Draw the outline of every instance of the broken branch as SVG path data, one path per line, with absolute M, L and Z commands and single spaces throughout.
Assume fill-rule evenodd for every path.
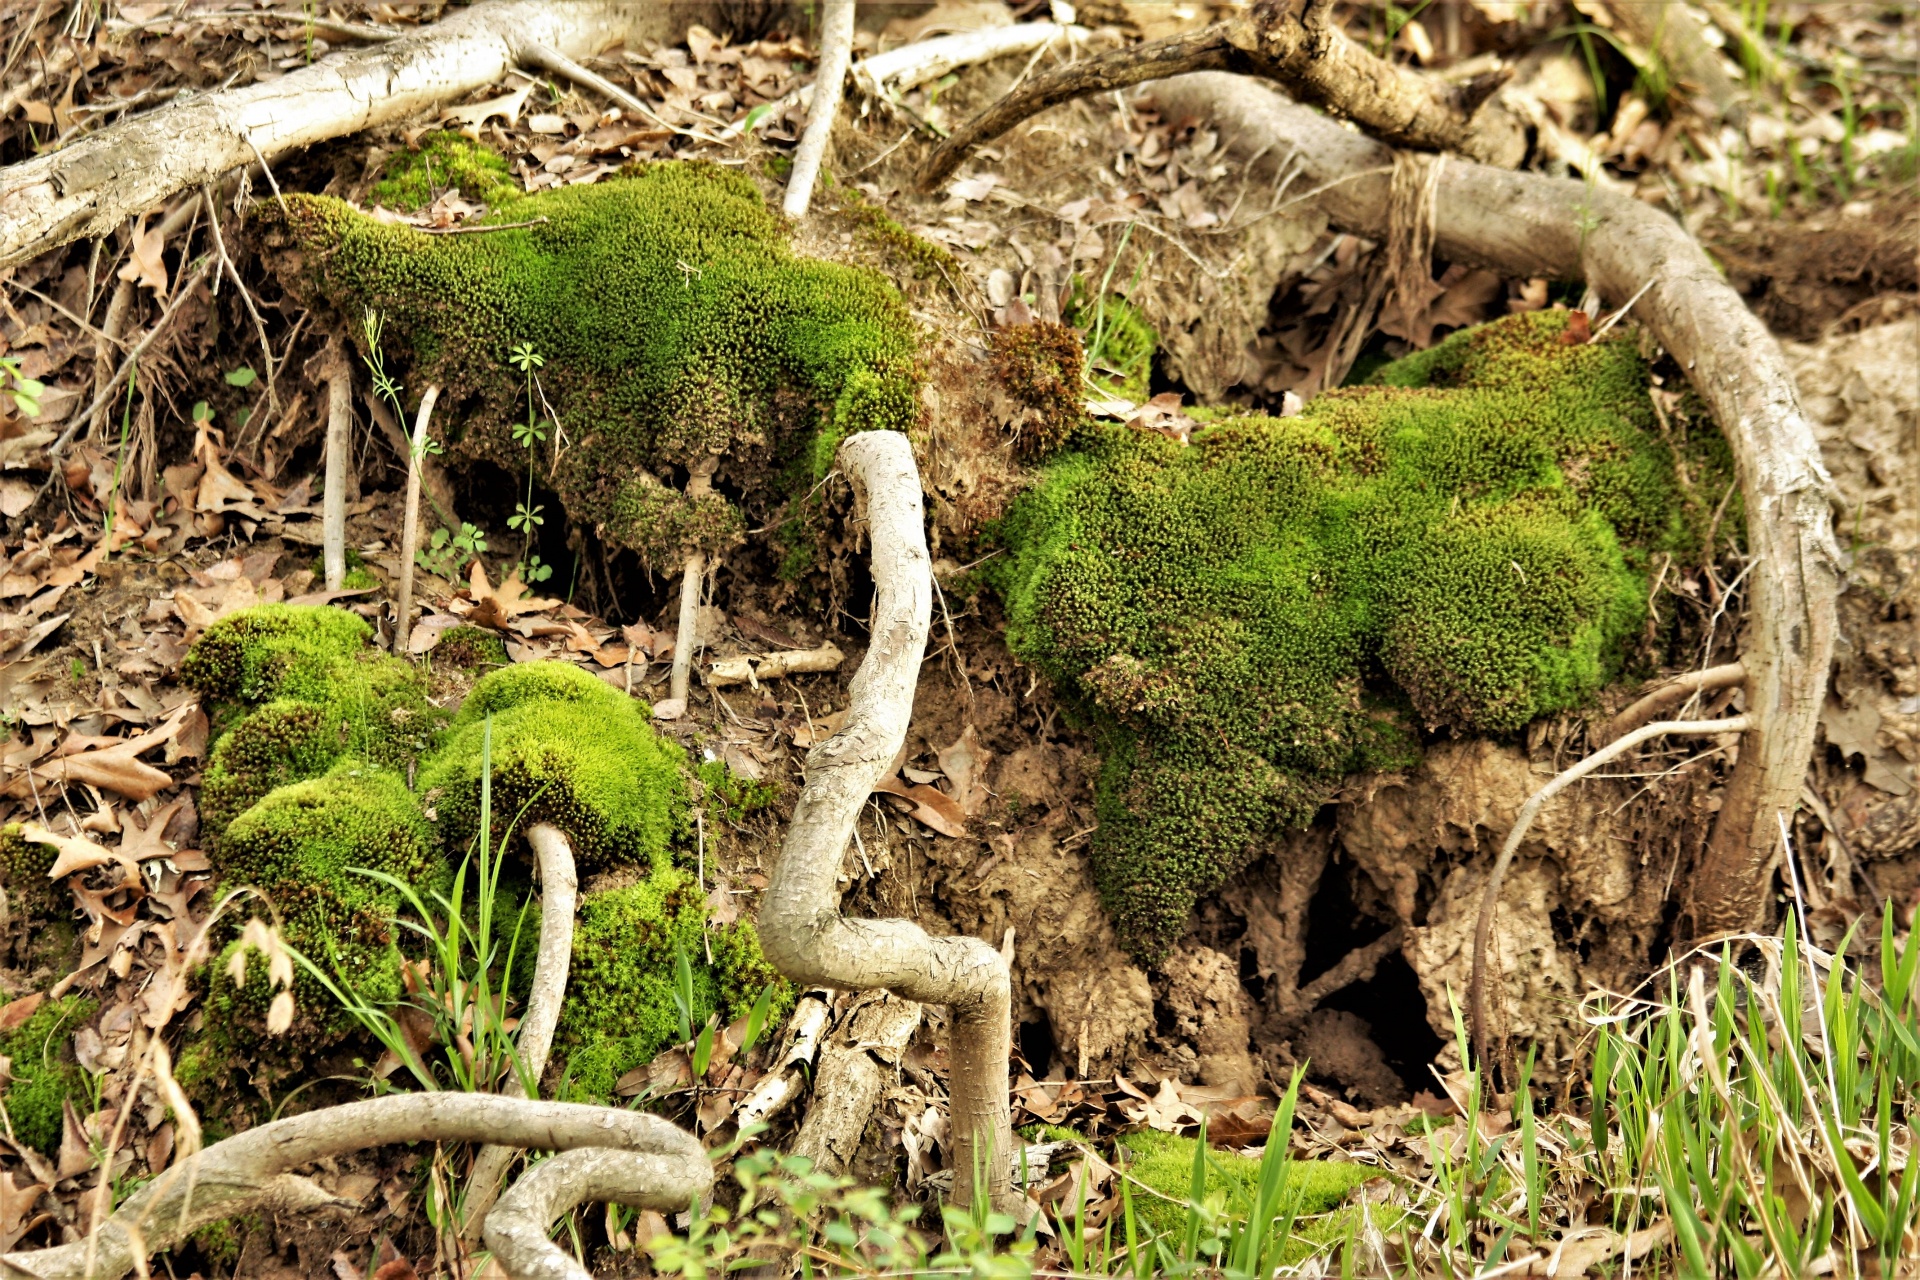
M 787 1022 L 787 1046 L 778 1063 L 753 1088 L 736 1110 L 734 1119 L 737 1129 L 744 1130 L 752 1125 L 766 1123 L 795 1099 L 804 1088 L 808 1069 L 814 1060 L 830 1020 L 832 993 L 829 989 L 816 988 L 803 993 Z
M 348 472 L 352 464 L 352 397 L 351 368 L 339 340 L 335 337 L 328 345 L 324 365 L 324 376 L 328 386 L 328 415 L 325 442 L 325 470 L 322 504 L 322 562 L 325 588 L 330 591 L 341 590 L 346 571 L 345 532 Z
M 976 1167 L 993 1202 L 1011 1205 L 1008 1070 L 1011 1046 L 1010 967 L 997 949 L 980 939 L 962 936 L 933 937 L 909 920 L 848 919 L 840 913 L 839 868 L 862 809 L 904 743 L 930 622 L 931 584 L 920 479 L 907 437 L 887 430 L 852 435 L 838 449 L 838 468 L 850 477 L 868 522 L 874 597 L 871 645 L 849 688 L 850 710 L 841 729 L 809 752 L 804 788 L 758 917 L 768 960 L 795 982 L 859 990 L 883 987 L 912 1001 L 945 1004 L 952 1010 L 951 1117 L 955 1137 L 956 1203 L 971 1203 Z
M 1741 715 L 1717 720 L 1659 722 L 1643 726 L 1592 753 L 1552 778 L 1523 803 L 1490 873 L 1481 901 L 1474 935 L 1470 993 L 1470 1025 L 1476 1057 L 1483 1067 L 1490 1062 L 1486 1010 L 1486 961 L 1500 886 L 1515 854 L 1545 804 L 1564 789 L 1646 741 L 1666 735 L 1698 735 L 1742 733 L 1753 727 L 1750 717 Z
M 814 649 L 778 651 L 764 655 L 740 655 L 715 661 L 702 678 L 709 687 L 748 683 L 757 688 L 760 682 L 802 673 L 822 673 L 837 670 L 844 660 L 844 654 L 831 642 Z
M 418 525 L 422 463 L 426 453 L 427 431 L 431 414 L 439 393 L 439 387 L 430 385 L 426 388 L 418 411 L 410 448 L 402 538 L 396 620 L 393 647 L 396 654 L 404 656 L 408 651 L 414 575 L 419 538 Z

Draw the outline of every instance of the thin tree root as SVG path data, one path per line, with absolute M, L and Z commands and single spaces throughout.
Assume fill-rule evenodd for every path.
M 1483 1068 L 1493 1060 L 1489 1050 L 1489 1032 L 1487 1012 L 1487 961 L 1494 914 L 1501 885 L 1518 848 L 1546 803 L 1570 785 L 1650 739 L 1671 735 L 1711 735 L 1741 733 L 1751 729 L 1754 721 L 1746 714 L 1715 720 L 1659 722 L 1642 726 L 1595 751 L 1551 779 L 1529 797 L 1522 806 L 1488 877 L 1476 922 L 1470 988 L 1470 1026 L 1475 1055 Z
M 527 829 L 527 838 L 536 855 L 541 884 L 541 929 L 535 967 L 517 1040 L 518 1070 L 510 1073 L 500 1092 L 507 1097 L 526 1097 L 528 1084 L 536 1090 L 546 1067 L 567 988 L 577 901 L 577 871 L 570 842 L 566 834 L 548 823 L 535 823 Z M 477 1240 L 516 1149 L 492 1144 L 478 1152 L 468 1177 L 468 1189 L 462 1208 L 466 1218 L 463 1234 L 469 1241 Z
M 995 946 L 967 936 L 932 937 L 910 920 L 849 919 L 840 914 L 839 868 L 862 808 L 904 743 L 930 623 L 931 581 L 919 474 L 906 436 L 886 430 L 854 434 L 839 447 L 837 466 L 852 482 L 868 521 L 872 578 L 876 587 L 868 652 L 851 683 L 849 715 L 840 730 L 808 753 L 806 782 L 758 915 L 767 958 L 794 981 L 857 991 L 882 987 L 913 1001 L 951 1007 L 951 1103 L 957 1204 L 972 1202 L 976 1167 L 984 1172 L 984 1188 L 997 1207 L 1013 1208 L 1008 1072 L 1011 1044 L 1010 967 Z
M 818 173 L 823 162 L 843 96 L 844 85 L 851 62 L 856 0 L 826 0 L 823 12 L 819 62 L 814 81 L 807 128 L 794 155 L 783 208 L 788 217 L 799 218 L 806 216 Z
M 328 387 L 328 415 L 325 442 L 325 471 L 322 502 L 322 555 L 324 587 L 329 591 L 341 590 L 346 570 L 345 537 L 348 473 L 352 466 L 352 371 L 338 337 L 328 342 L 322 368 Z
M 668 1159 L 689 1188 L 711 1180 L 711 1168 L 697 1140 L 658 1116 L 618 1108 L 508 1098 L 498 1095 L 439 1092 L 394 1095 L 327 1108 L 258 1126 L 199 1151 L 137 1190 L 87 1239 L 53 1248 L 0 1256 L 0 1277 L 16 1280 L 120 1280 L 152 1254 L 175 1248 L 197 1229 L 238 1214 L 286 1209 L 351 1208 L 306 1180 L 287 1172 L 322 1158 L 390 1144 L 418 1142 L 496 1143 L 538 1150 L 611 1148 Z
M 586 1148 L 565 1152 L 534 1166 L 507 1191 L 485 1218 L 484 1243 L 513 1280 L 592 1280 L 592 1275 L 548 1237 L 554 1221 L 584 1202 L 609 1202 L 664 1211 L 686 1211 L 697 1207 L 711 1189 L 713 1174 L 704 1152 L 690 1136 L 681 1134 L 690 1150 L 671 1153 L 649 1153 L 603 1148 Z
M 733 1118 L 738 1129 L 768 1122 L 799 1096 L 805 1087 L 808 1071 L 816 1056 L 831 1019 L 832 990 L 816 988 L 803 993 L 788 1020 L 785 1047 L 777 1065 L 768 1071 L 740 1103 Z
M 417 415 L 408 458 L 408 468 L 393 650 L 404 657 L 409 650 L 413 588 L 419 539 L 418 524 L 422 465 L 431 413 L 439 394 L 439 387 L 430 385 L 425 390 Z
M 1597 740 L 1604 745 L 1652 721 L 1658 716 L 1687 701 L 1696 694 L 1735 686 L 1745 683 L 1746 671 L 1742 663 L 1737 662 L 1684 673 L 1654 687 L 1606 723 L 1600 730 Z
M 1038 77 L 956 131 L 929 159 L 919 179 L 923 190 L 933 190 L 977 147 L 1043 109 L 1071 99 L 1200 70 L 1226 70 L 1275 80 L 1300 100 L 1322 106 L 1389 144 L 1424 150 L 1449 151 L 1508 169 L 1519 164 L 1528 153 L 1525 121 L 1492 98 L 1509 76 L 1503 69 L 1459 85 L 1381 60 L 1348 38 L 1334 17 L 1332 0 L 1306 0 L 1299 5 L 1270 1 L 1210 27 L 1126 48 Z

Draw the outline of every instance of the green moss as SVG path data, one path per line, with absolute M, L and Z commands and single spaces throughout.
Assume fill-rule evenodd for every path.
M 22 1024 L 0 1035 L 0 1055 L 11 1059 L 11 1082 L 1 1097 L 16 1140 L 51 1156 L 58 1149 L 64 1129 L 64 1102 L 71 1097 L 82 1115 L 88 1110 L 82 1071 L 71 1059 L 71 1035 L 97 1011 L 97 1001 L 77 996 L 68 996 L 58 1000 L 43 1001 Z
M 400 774 L 348 759 L 318 778 L 279 787 L 230 823 L 222 840 L 223 876 L 228 885 L 253 885 L 274 904 L 285 941 L 374 1004 L 397 999 L 401 991 L 394 919 L 403 899 L 397 888 L 362 872 L 379 872 L 424 891 L 443 882 L 448 871 L 421 808 Z M 226 972 L 237 941 L 213 965 L 206 1023 L 231 1038 L 257 1034 L 272 996 L 263 959 L 251 951 L 244 984 L 235 987 Z M 351 1024 L 318 982 L 301 969 L 295 978 L 296 1017 L 291 1044 L 321 1044 L 338 1038 Z
M 755 523 L 825 472 L 838 441 L 850 431 L 909 428 L 919 416 L 914 324 L 896 290 L 878 273 L 797 258 L 750 178 L 712 166 L 661 162 L 615 180 L 501 200 L 488 218 L 530 225 L 483 235 L 437 236 L 375 221 L 336 199 L 295 195 L 258 207 L 265 243 L 288 285 L 305 301 L 356 321 L 367 307 L 385 316 L 386 360 L 408 386 L 441 385 L 456 459 L 486 459 L 518 474 L 529 461 L 510 429 L 526 415 L 524 378 L 507 360 L 513 347 L 528 342 L 545 360 L 540 383 L 561 422 L 534 462 L 573 520 L 654 557 L 677 539 L 709 540 L 725 530 L 711 518 L 659 502 L 642 475 L 673 482 L 692 464 L 719 455 L 718 490 L 740 495 Z
M 913 233 L 887 213 L 880 205 L 861 200 L 851 205 L 851 211 L 863 232 L 876 243 L 908 264 L 916 278 L 928 280 L 939 279 L 951 284 L 961 276 L 957 260 L 948 249 Z
M 1180 934 L 1195 898 L 1219 885 L 1280 829 L 1305 824 L 1351 771 L 1406 766 L 1419 752 L 1412 722 L 1462 732 L 1506 732 L 1586 699 L 1609 678 L 1644 614 L 1646 561 L 1653 551 L 1693 552 L 1702 504 L 1676 477 L 1673 449 L 1654 429 L 1645 365 L 1628 339 L 1562 346 L 1563 313 L 1540 313 L 1485 325 L 1382 373 L 1383 385 L 1330 392 L 1293 419 L 1227 418 L 1195 432 L 1192 447 L 1123 427 L 1090 427 L 1011 510 L 999 533 L 1009 552 L 986 568 L 1007 602 L 1009 645 L 1048 674 L 1091 723 L 1103 758 L 1096 794 L 1095 879 L 1127 945 L 1153 960 Z
M 16 908 L 24 907 L 29 910 L 47 905 L 52 901 L 51 884 L 46 877 L 57 859 L 57 850 L 53 845 L 30 841 L 25 838 L 22 823 L 0 824 L 0 885 L 11 897 Z
M 333 607 L 263 604 L 236 612 L 211 624 L 185 655 L 181 668 L 181 681 L 213 703 L 260 703 L 276 697 L 290 697 L 310 701 L 325 701 L 334 663 L 357 655 L 372 638 L 372 627 L 357 615 Z
M 653 733 L 647 707 L 569 663 L 518 664 L 483 676 L 463 705 L 444 748 L 419 777 L 449 848 L 465 848 L 478 832 L 482 773 L 491 716 L 491 810 L 497 839 L 511 823 L 518 832 L 535 822 L 550 822 L 571 835 L 578 864 L 587 871 L 619 861 L 664 868 L 668 861 L 667 844 L 684 812 L 683 751 Z
M 370 203 L 403 212 L 416 212 L 429 206 L 442 192 L 457 187 L 466 198 L 491 205 L 520 194 L 506 161 L 494 151 L 453 131 L 436 131 L 423 137 L 416 148 L 396 152 L 387 162 L 368 196 Z
M 1084 403 L 1083 373 L 1085 362 L 1079 337 L 1071 327 L 1055 322 L 1042 320 L 993 330 L 988 337 L 995 372 L 1010 395 L 1033 413 L 1019 428 L 1014 447 L 1021 456 L 1032 461 L 1056 452 L 1087 419 Z
M 603 1101 L 612 1097 L 618 1078 L 679 1039 L 676 993 L 677 955 L 685 955 L 692 978 L 692 1023 L 696 1031 L 716 1011 L 725 1023 L 745 1015 L 765 985 L 775 986 L 774 1019 L 790 1010 L 795 991 L 763 958 L 753 926 L 745 922 L 706 928 L 707 905 L 692 875 L 680 869 L 662 868 L 637 883 L 583 898 L 575 931 L 568 991 L 556 1037 L 567 1053 L 569 1092 L 574 1099 Z
M 1179 1236 L 1185 1228 L 1194 1188 L 1193 1170 L 1198 1140 L 1146 1129 L 1120 1139 L 1131 1158 L 1125 1166 L 1127 1173 L 1162 1196 L 1133 1195 L 1136 1213 L 1157 1233 Z M 1302 1217 L 1332 1213 L 1353 1188 L 1379 1173 L 1377 1169 L 1356 1163 L 1326 1160 L 1289 1160 L 1283 1207 Z M 1202 1202 L 1242 1219 L 1250 1212 L 1259 1180 L 1261 1161 L 1231 1151 L 1212 1149 L 1207 1152 Z
M 508 665 L 509 659 L 503 640 L 497 633 L 477 626 L 461 625 L 450 628 L 444 633 L 433 651 L 438 658 L 460 668 L 501 667 Z
M 1158 346 L 1158 334 L 1140 311 L 1116 293 L 1097 300 L 1088 295 L 1082 282 L 1078 282 L 1063 317 L 1067 323 L 1082 332 L 1090 380 L 1107 393 L 1139 403 L 1148 399 L 1152 358 Z
M 346 548 L 345 553 L 345 570 L 341 585 L 343 590 L 356 591 L 377 589 L 381 584 L 369 569 L 361 552 L 353 548 Z M 324 567 L 322 559 L 316 557 L 308 566 L 316 581 L 324 578 Z
M 778 791 L 773 785 L 747 777 L 730 769 L 723 760 L 704 760 L 695 767 L 696 775 L 704 786 L 706 800 L 713 817 L 719 822 L 738 823 L 751 813 L 769 806 L 778 798 Z

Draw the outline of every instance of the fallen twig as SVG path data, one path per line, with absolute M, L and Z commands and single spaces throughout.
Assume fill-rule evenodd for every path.
M 726 686 L 743 683 L 758 688 L 761 681 L 781 678 L 795 674 L 836 671 L 844 660 L 844 654 L 830 642 L 813 649 L 779 651 L 763 655 L 739 655 L 714 662 L 702 676 L 707 686 Z
M 1742 733 L 1753 727 L 1750 716 L 1740 715 L 1716 720 L 1658 722 L 1642 726 L 1599 749 L 1558 774 L 1530 796 L 1521 807 L 1489 875 L 1480 906 L 1474 935 L 1470 992 L 1470 1026 L 1475 1054 L 1483 1068 L 1493 1060 L 1489 1053 L 1486 1007 L 1486 961 L 1500 886 L 1516 852 L 1545 804 L 1567 787 L 1649 739 L 1671 735 L 1713 735 Z
M 325 588 L 330 591 L 341 590 L 346 570 L 345 533 L 348 473 L 352 466 L 352 373 L 338 337 L 329 342 L 323 364 L 323 375 L 328 385 L 328 415 L 325 442 L 325 470 L 322 501 L 322 562 Z
M 399 571 L 399 580 L 393 649 L 395 653 L 404 656 L 408 651 L 415 565 L 419 539 L 418 524 L 421 481 L 421 463 L 426 451 L 427 431 L 433 407 L 439 394 L 439 387 L 431 385 L 426 388 L 418 411 L 410 448 Z
M 733 1118 L 738 1129 L 767 1122 L 795 1099 L 805 1087 L 807 1075 L 830 1021 L 833 992 L 829 989 L 816 988 L 803 993 L 788 1020 L 786 1046 L 776 1063 L 738 1105 Z
M 803 218 L 808 210 L 813 189 L 830 140 L 844 92 L 844 84 L 850 66 L 854 30 L 855 0 L 824 0 L 818 62 L 808 114 L 808 125 L 794 154 L 783 207 L 788 217 Z

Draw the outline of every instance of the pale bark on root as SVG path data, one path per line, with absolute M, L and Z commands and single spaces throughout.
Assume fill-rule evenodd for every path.
M 843 96 L 844 84 L 851 62 L 855 15 L 855 0 L 826 0 L 823 12 L 819 58 L 809 110 L 808 125 L 795 152 L 783 204 L 787 216 L 800 219 L 808 213 L 812 192 L 827 149 Z
M 1226 70 L 1273 79 L 1302 101 L 1315 103 L 1392 145 L 1454 153 L 1503 167 L 1519 165 L 1528 153 L 1525 121 L 1494 98 L 1507 73 L 1495 72 L 1464 83 L 1454 83 L 1382 60 L 1349 39 L 1334 17 L 1332 0 L 1266 1 L 1239 16 L 1203 29 L 1121 49 L 1038 77 L 956 131 L 929 159 L 920 177 L 921 188 L 932 191 L 953 171 L 971 150 L 1041 110 L 1071 99 L 1201 70 Z
M 413 587 L 419 540 L 418 527 L 422 463 L 426 455 L 425 445 L 431 413 L 439 394 L 439 387 L 430 385 L 425 390 L 418 411 L 408 459 L 409 463 L 405 498 L 393 651 L 402 657 L 409 652 Z
M 777 1056 L 777 1062 L 744 1098 L 734 1113 L 733 1119 L 738 1129 L 768 1122 L 804 1091 L 806 1077 L 830 1023 L 833 993 L 830 989 L 816 988 L 802 994 L 788 1020 L 782 1050 Z
M 527 838 L 535 854 L 541 882 L 541 925 L 535 967 L 517 1037 L 518 1069 L 510 1073 L 500 1092 L 507 1097 L 526 1097 L 526 1081 L 536 1089 L 546 1067 L 568 984 L 578 888 L 576 865 L 568 836 L 550 824 L 536 822 L 527 829 Z M 492 1144 L 479 1152 L 468 1175 L 468 1191 L 461 1208 L 467 1219 L 462 1233 L 470 1240 L 477 1239 L 516 1149 Z
M 494 1258 L 514 1280 L 592 1280 L 592 1274 L 548 1238 L 553 1222 L 582 1203 L 609 1202 L 664 1211 L 688 1211 L 704 1199 L 713 1184 L 711 1164 L 690 1137 L 691 1152 L 669 1155 L 590 1147 L 562 1153 L 529 1169 L 485 1217 L 484 1241 Z
M 837 670 L 844 661 L 844 654 L 837 646 L 827 643 L 817 648 L 802 650 L 782 650 L 762 655 L 739 655 L 714 662 L 703 674 L 703 682 L 711 688 L 746 683 L 757 688 L 761 680 L 772 680 L 798 674 L 831 672 Z
M 1745 667 L 1737 662 L 1714 667 L 1686 672 L 1656 686 L 1608 721 L 1600 730 L 1595 740 L 1597 744 L 1604 745 L 1652 721 L 1659 716 L 1699 694 L 1740 685 L 1745 682 Z
M 882 987 L 910 1000 L 950 1006 L 951 1015 L 950 1079 L 956 1202 L 971 1202 L 975 1164 L 985 1169 L 985 1190 L 997 1205 L 1013 1207 L 1009 1172 L 1011 1138 L 1007 1075 L 1011 1044 L 1010 967 L 995 946 L 966 936 L 932 937 L 911 921 L 850 919 L 840 915 L 839 869 L 861 810 L 904 743 L 930 623 L 931 581 L 919 476 L 907 436 L 887 430 L 852 435 L 840 446 L 836 465 L 851 479 L 868 523 L 874 596 L 870 647 L 849 688 L 849 714 L 841 729 L 808 754 L 805 785 L 758 916 L 763 946 L 771 962 L 794 981 L 854 990 Z
M 1705 851 L 1687 876 L 1680 928 L 1684 938 L 1750 928 L 1763 915 L 1781 847 L 1778 818 L 1796 807 L 1833 660 L 1841 553 L 1832 535 L 1828 472 L 1777 343 L 1679 224 L 1638 200 L 1574 182 L 1453 161 L 1443 167 L 1436 194 L 1435 253 L 1443 260 L 1491 268 L 1511 277 L 1583 278 L 1612 306 L 1641 295 L 1633 313 L 1677 362 L 1711 409 L 1733 452 L 1746 509 L 1747 550 L 1753 558 L 1742 661 L 1753 719 Z M 1169 114 L 1211 118 L 1237 155 L 1262 155 L 1257 167 L 1298 166 L 1298 182 L 1339 229 L 1377 241 L 1386 239 L 1392 151 L 1245 77 L 1204 72 L 1159 83 L 1154 95 Z
M 322 501 L 322 558 L 324 587 L 330 591 L 341 590 L 346 570 L 345 539 L 348 474 L 352 466 L 352 373 L 341 342 L 337 337 L 328 343 L 322 374 L 328 385 L 328 413 L 325 440 L 325 471 Z
M 846 1173 L 888 1084 L 897 1078 L 901 1058 L 923 1015 L 919 1003 L 881 991 L 860 996 L 822 1048 L 807 1114 L 790 1147 L 791 1154 L 807 1156 L 817 1169 L 836 1175 Z M 956 1165 L 956 1182 L 967 1172 Z
M 214 181 L 227 172 L 339 136 L 420 114 L 492 83 L 518 64 L 526 46 L 542 43 L 569 57 L 583 57 L 620 42 L 660 36 L 689 19 L 684 7 L 623 0 L 486 0 L 428 27 L 379 45 L 337 53 L 268 82 L 194 96 L 116 123 L 64 147 L 0 170 L 0 267 L 14 265 L 77 238 L 100 236 L 176 193 Z
M 377 1146 L 418 1142 L 491 1142 L 538 1150 L 609 1148 L 664 1157 L 677 1163 L 688 1180 L 711 1179 L 711 1167 L 697 1140 L 662 1118 L 619 1108 L 507 1098 L 498 1095 L 439 1092 L 395 1095 L 331 1107 L 261 1125 L 215 1144 L 176 1164 L 131 1194 L 91 1236 L 93 1259 L 88 1271 L 88 1240 L 43 1250 L 11 1253 L 0 1259 L 0 1276 L 10 1280 L 119 1280 L 151 1255 L 179 1246 L 194 1230 L 235 1215 L 291 1206 L 351 1208 L 290 1171 L 315 1161 Z
M 1742 715 L 1714 720 L 1660 722 L 1642 726 L 1592 753 L 1553 777 L 1523 803 L 1489 874 L 1480 905 L 1474 934 L 1469 999 L 1470 1028 L 1475 1054 L 1483 1069 L 1492 1062 L 1487 1009 L 1487 957 L 1499 892 L 1506 873 L 1520 845 L 1546 803 L 1569 786 L 1642 743 L 1661 736 L 1739 734 L 1752 729 L 1753 717 Z

